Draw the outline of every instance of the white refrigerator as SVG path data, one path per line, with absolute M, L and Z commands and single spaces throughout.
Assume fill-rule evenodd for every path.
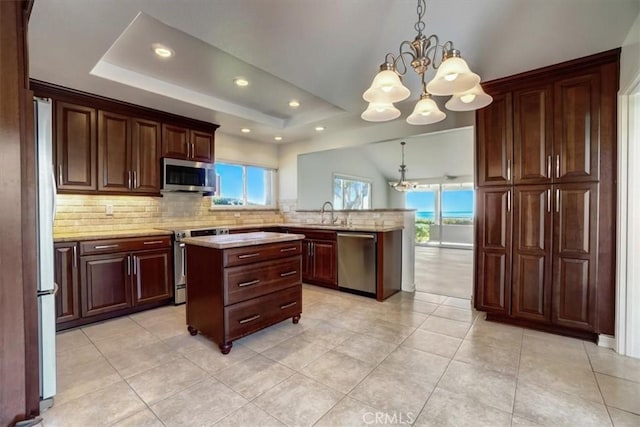
M 36 158 L 37 166 L 37 267 L 38 284 L 37 289 L 39 337 L 40 403 L 41 410 L 51 406 L 56 392 L 56 337 L 55 294 L 57 286 L 54 282 L 54 258 L 53 227 L 56 205 L 56 187 L 53 173 L 52 114 L 52 103 L 50 99 L 34 98 Z

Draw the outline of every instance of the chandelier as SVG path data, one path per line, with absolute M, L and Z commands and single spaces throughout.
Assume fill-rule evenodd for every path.
M 417 183 L 413 182 L 406 181 L 406 175 L 407 169 L 405 164 L 404 155 L 404 147 L 406 143 L 401 141 L 402 151 L 402 162 L 399 169 L 400 175 L 400 181 L 393 183 L 389 183 L 389 185 L 398 191 L 405 192 L 413 190 L 417 187 Z
M 417 5 L 418 20 L 414 26 L 417 34 L 413 41 L 403 41 L 400 45 L 399 53 L 396 57 L 391 53 L 386 53 L 385 60 L 370 87 L 364 92 L 363 97 L 370 105 L 361 115 L 362 119 L 375 122 L 392 120 L 400 116 L 400 112 L 393 104 L 409 97 L 411 92 L 402 83 L 400 76 L 404 76 L 408 70 L 407 61 L 420 77 L 422 88 L 420 98 L 411 115 L 407 117 L 407 123 L 415 125 L 423 125 L 437 123 L 446 117 L 431 96 L 452 96 L 445 104 L 447 109 L 454 111 L 470 111 L 485 107 L 492 102 L 492 97 L 486 94 L 480 86 L 480 76 L 472 72 L 450 40 L 441 45 L 437 36 L 433 34 L 427 37 L 423 35 L 425 24 L 423 20 L 426 7 L 426 0 L 418 0 Z M 430 82 L 425 82 L 425 74 L 430 66 L 437 72 Z M 441 52 L 441 60 L 437 60 L 438 52 Z

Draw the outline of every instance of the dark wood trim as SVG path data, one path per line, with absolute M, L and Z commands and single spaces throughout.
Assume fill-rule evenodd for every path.
M 488 93 L 500 93 L 531 86 L 531 82 L 535 80 L 539 82 L 556 80 L 574 74 L 582 74 L 588 69 L 596 69 L 600 66 L 611 63 L 619 63 L 621 48 L 616 48 L 604 52 L 536 69 L 510 76 L 496 79 L 482 83 L 483 89 Z
M 402 286 L 402 230 L 395 230 L 393 231 L 377 233 L 377 269 L 376 300 L 383 301 L 392 295 L 400 291 Z
M 547 323 L 540 323 L 540 322 L 514 318 L 507 315 L 503 315 L 496 313 L 492 313 L 486 312 L 486 320 L 500 322 L 542 331 L 585 340 L 597 343 L 598 339 L 598 334 L 596 333 L 572 329 Z
M 101 109 L 144 119 L 182 125 L 192 129 L 205 132 L 214 133 L 219 125 L 169 113 L 97 95 L 70 88 L 68 88 L 35 79 L 30 79 L 30 86 L 36 96 L 53 98 L 57 100 L 83 105 L 90 106 L 97 109 Z

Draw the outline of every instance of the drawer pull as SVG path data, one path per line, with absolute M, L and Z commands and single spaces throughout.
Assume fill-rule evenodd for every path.
M 280 274 L 280 277 L 285 277 L 293 275 L 297 273 L 297 272 L 298 271 L 295 270 L 291 271 L 283 273 Z
M 161 240 L 157 240 L 155 241 L 146 241 L 142 243 L 145 245 L 160 244 L 164 242 Z
M 283 252 L 294 251 L 298 248 L 294 247 L 287 247 L 289 248 L 284 248 L 280 249 L 280 252 Z
M 94 249 L 106 249 L 117 248 L 120 246 L 117 244 L 114 244 L 110 245 L 98 245 L 94 246 Z
M 283 310 L 294 306 L 297 305 L 297 302 L 295 301 L 281 306 L 280 305 L 280 309 Z
M 240 283 L 239 282 L 238 287 L 242 287 L 254 285 L 259 283 L 261 281 L 257 279 L 251 281 Z
M 261 316 L 258 314 L 251 317 L 240 320 L 239 321 L 240 324 L 245 324 L 251 322 L 260 318 Z
M 249 254 L 243 254 L 238 256 L 239 259 L 244 259 L 256 257 L 260 255 L 260 253 L 253 253 Z

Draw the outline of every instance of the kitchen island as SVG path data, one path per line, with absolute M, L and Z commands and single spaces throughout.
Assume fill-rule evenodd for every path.
M 224 355 L 232 349 L 232 341 L 289 318 L 295 323 L 299 321 L 302 309 L 302 241 L 305 236 L 300 234 L 263 232 L 244 233 L 186 238 L 182 241 L 186 244 L 187 273 L 186 278 L 187 285 L 186 310 L 188 330 L 192 336 L 199 332 L 215 341 Z

